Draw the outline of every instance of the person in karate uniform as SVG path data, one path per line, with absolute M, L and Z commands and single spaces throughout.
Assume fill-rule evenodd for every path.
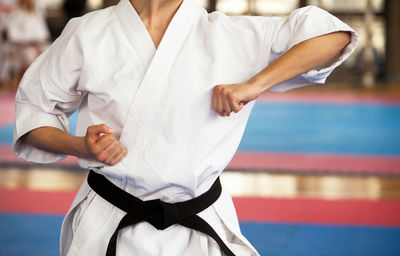
M 48 42 L 50 38 L 50 33 L 41 9 L 35 0 L 18 0 L 14 9 L 7 15 L 5 24 L 6 42 L 7 49 L 4 58 L 4 67 L 3 72 L 8 74 L 6 80 L 10 80 L 9 76 L 13 76 L 16 81 L 12 87 L 16 87 L 22 76 L 25 71 L 35 58 L 39 56 L 48 46 Z M 17 88 L 11 88 L 11 90 L 15 92 Z
M 250 113 L 259 95 L 266 90 L 280 92 L 315 83 L 324 83 L 329 74 L 351 54 L 358 41 L 358 35 L 347 25 L 325 11 L 314 6 L 309 6 L 294 10 L 288 18 L 244 16 L 227 16 L 220 12 L 210 13 L 190 0 L 121 0 L 117 5 L 73 19 L 68 23 L 61 35 L 33 64 L 24 75 L 16 97 L 16 113 L 13 148 L 16 155 L 28 161 L 40 163 L 53 163 L 69 155 L 77 155 L 80 166 L 102 175 L 122 190 L 144 201 L 156 199 L 171 203 L 193 199 L 208 191 L 232 158 L 240 142 Z M 105 255 L 110 238 L 126 213 L 97 194 L 85 180 L 64 219 L 61 234 L 61 255 Z M 213 255 L 225 255 L 220 246 L 207 234 L 176 224 L 160 231 L 144 220 L 136 225 L 127 226 L 118 233 L 116 255 Z M 234 255 L 259 255 L 240 231 L 234 206 L 230 196 L 223 190 L 218 200 L 197 215 L 212 227 Z M 76 136 L 71 135 L 67 117 L 79 108 Z

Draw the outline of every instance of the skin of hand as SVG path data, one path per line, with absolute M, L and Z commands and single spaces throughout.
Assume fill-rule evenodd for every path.
M 126 151 L 122 145 L 111 135 L 114 131 L 105 124 L 89 126 L 86 133 L 85 137 L 85 144 L 92 157 L 98 161 L 112 166 L 116 164 L 126 155 Z
M 88 159 L 95 159 L 108 165 L 114 165 L 121 161 L 127 152 L 119 142 L 112 136 L 113 130 L 105 124 L 101 124 L 99 125 L 93 125 L 88 127 L 85 136 L 74 136 L 59 129 L 54 127 L 41 127 L 33 130 L 26 134 L 22 139 L 24 142 L 42 150 L 58 154 L 66 154 Z
M 217 85 L 213 88 L 212 99 L 212 108 L 221 116 L 229 116 L 232 111 L 238 113 L 248 101 L 256 99 L 261 93 L 275 85 L 290 79 L 329 62 L 340 53 L 343 48 L 350 42 L 350 34 L 347 32 L 336 32 L 327 34 L 304 41 L 294 46 L 249 80 L 242 83 Z
M 213 90 L 213 95 L 212 99 L 213 109 L 218 112 L 220 116 L 229 116 L 232 111 L 236 113 L 240 111 L 246 103 L 257 98 L 260 93 L 258 88 L 256 86 L 252 86 L 246 83 L 239 83 L 235 84 L 224 84 L 215 86 Z

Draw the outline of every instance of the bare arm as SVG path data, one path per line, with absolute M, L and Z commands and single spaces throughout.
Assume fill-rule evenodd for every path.
M 340 52 L 350 41 L 350 34 L 347 32 L 336 32 L 317 37 L 301 42 L 290 49 L 285 53 L 248 81 L 243 83 L 236 84 L 218 85 L 214 87 L 213 94 L 213 108 L 221 116 L 229 116 L 232 111 L 236 113 L 241 110 L 245 103 L 256 98 L 264 91 L 280 83 L 295 77 L 324 64 L 331 60 L 340 53 Z
M 88 159 L 95 159 L 101 162 L 103 162 L 109 165 L 114 165 L 120 161 L 125 156 L 126 152 L 120 143 L 111 136 L 113 132 L 109 127 L 103 124 L 104 125 L 95 125 L 88 127 L 85 137 L 74 136 L 54 127 L 41 127 L 31 131 L 21 138 L 26 143 L 45 151 L 60 154 L 66 154 Z M 102 135 L 103 132 L 106 135 Z
M 275 85 L 302 74 L 308 71 L 324 64 L 328 62 L 339 54 L 342 49 L 350 42 L 350 34 L 347 32 L 335 32 L 307 40 L 293 47 L 280 57 L 278 58 L 263 70 L 251 79 L 248 81 L 258 88 L 262 92 L 270 88 Z
M 40 127 L 29 132 L 22 138 L 24 142 L 29 144 L 35 147 L 45 151 L 60 154 L 66 154 L 84 158 L 92 158 L 85 144 L 85 137 L 80 137 L 74 136 L 54 127 Z

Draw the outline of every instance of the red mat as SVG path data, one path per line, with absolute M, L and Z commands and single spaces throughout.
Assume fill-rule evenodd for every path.
M 291 223 L 311 223 L 320 224 L 343 225 L 394 226 L 400 227 L 400 201 L 390 200 L 331 200 L 309 199 L 280 199 L 264 198 L 241 197 L 233 199 L 235 204 L 240 221 L 278 222 Z M 20 189 L 12 190 L 0 188 L 0 212 L 7 213 L 54 214 L 65 214 L 67 211 L 75 195 L 76 191 L 59 191 L 61 192 L 37 191 Z
M 15 96 L 10 94 L 11 95 L 4 95 L 0 96 L 0 126 L 12 124 L 15 116 L 15 108 L 14 106 Z
M 400 174 L 400 157 L 382 156 L 353 155 L 325 154 L 305 154 L 283 153 L 251 152 L 245 152 L 241 151 L 236 153 L 227 168 L 241 170 L 245 169 L 258 170 L 289 171 L 294 172 L 310 172 L 333 173 L 349 173 L 372 174 Z

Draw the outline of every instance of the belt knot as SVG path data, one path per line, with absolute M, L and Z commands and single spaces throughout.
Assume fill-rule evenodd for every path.
M 158 199 L 155 200 L 145 201 L 145 205 L 151 209 L 151 214 L 147 215 L 146 220 L 148 222 L 157 229 L 159 230 L 163 230 L 179 222 L 179 217 L 178 219 L 179 214 L 178 205 L 176 204 L 164 202 Z

